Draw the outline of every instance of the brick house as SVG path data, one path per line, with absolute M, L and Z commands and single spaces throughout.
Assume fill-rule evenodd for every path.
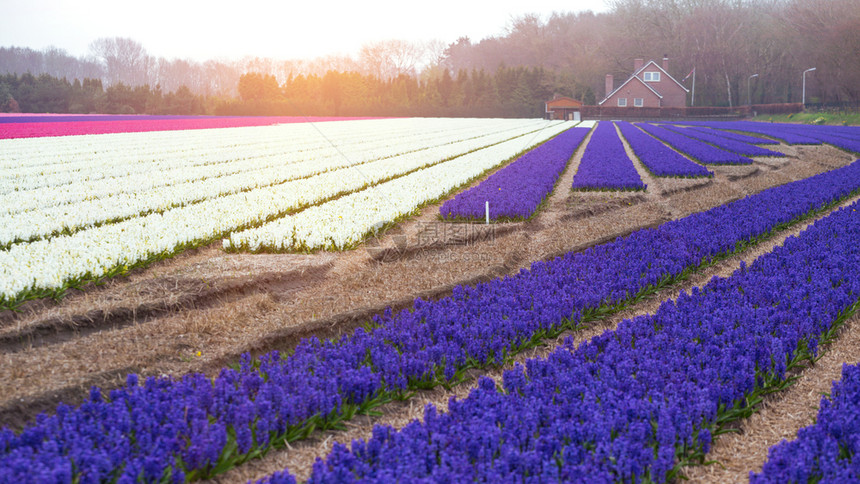
M 573 99 L 569 97 L 555 95 L 553 99 L 545 102 L 545 107 L 546 119 L 561 120 L 580 120 L 580 112 L 583 105 L 581 101 Z
M 606 74 L 606 97 L 597 104 L 601 106 L 634 107 L 685 107 L 688 89 L 667 73 L 669 59 L 664 55 L 662 67 L 652 60 L 645 64 L 643 59 L 635 59 L 633 75 L 617 88 L 615 88 L 612 74 Z

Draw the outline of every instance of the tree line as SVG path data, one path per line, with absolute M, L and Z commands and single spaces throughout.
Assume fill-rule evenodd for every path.
M 118 82 L 105 88 L 99 78 L 69 81 L 46 74 L 35 76 L 31 74 L 0 76 L 0 112 L 108 113 L 121 114 L 197 114 L 230 115 L 331 116 L 411 116 L 542 117 L 544 108 L 543 102 L 558 93 L 595 102 L 595 95 L 590 89 L 560 78 L 557 74 L 539 67 L 499 67 L 493 74 L 480 70 L 459 70 L 455 76 L 443 69 L 439 76 L 424 81 L 403 73 L 389 79 L 353 72 L 328 71 L 323 75 L 299 75 L 289 78 L 281 85 L 273 75 L 254 72 L 240 75 L 236 97 L 206 96 L 195 94 L 186 86 L 180 86 L 176 91 L 164 93 L 160 87 L 153 88 L 148 85 L 131 86 Z
M 474 42 L 465 36 L 448 45 L 438 42 L 383 41 L 364 45 L 356 56 L 331 56 L 310 60 L 280 60 L 260 58 L 198 62 L 190 60 L 155 58 L 134 40 L 122 38 L 98 39 L 91 44 L 89 56 L 77 58 L 55 48 L 40 51 L 19 47 L 0 47 L 0 104 L 0 109 L 18 108 L 25 111 L 246 114 L 337 115 L 396 115 L 541 116 L 544 102 L 555 94 L 568 95 L 593 105 L 604 97 L 604 77 L 611 73 L 619 83 L 631 75 L 634 58 L 659 61 L 667 54 L 670 74 L 691 89 L 693 78 L 687 76 L 695 67 L 695 106 L 708 106 L 800 102 L 803 70 L 816 69 L 807 73 L 806 98 L 809 103 L 860 103 L 860 12 L 855 0 L 612 0 L 609 13 L 555 13 L 546 19 L 530 14 L 512 20 L 501 34 Z
M 88 78 L 71 81 L 46 74 L 35 76 L 29 73 L 21 75 L 11 74 L 0 76 L 0 112 L 51 113 L 72 113 L 76 114 L 97 113 L 122 114 L 211 114 L 211 98 L 193 94 L 187 86 L 181 86 L 176 91 L 164 93 L 160 88 L 151 89 L 148 85 L 131 86 L 120 82 L 104 88 L 101 80 Z
M 460 69 L 453 76 L 447 68 L 440 70 L 439 75 L 422 79 L 403 73 L 388 79 L 361 73 L 329 71 L 323 75 L 300 75 L 288 78 L 282 85 L 271 74 L 250 73 L 240 77 L 237 99 L 219 104 L 215 109 L 218 114 L 246 115 L 251 114 L 281 115 L 388 116 L 463 116 L 486 117 L 543 117 L 545 101 L 556 94 L 578 97 L 594 101 L 594 93 L 587 87 L 579 86 L 551 71 L 538 67 L 500 67 L 493 71 Z

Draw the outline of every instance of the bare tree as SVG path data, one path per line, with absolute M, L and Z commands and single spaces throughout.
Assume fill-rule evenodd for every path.
M 365 72 L 383 80 L 389 80 L 402 75 L 414 76 L 419 64 L 425 56 L 426 48 L 422 43 L 399 40 L 388 40 L 363 45 L 359 54 L 359 62 Z
M 180 87 L 184 86 L 188 88 L 193 92 L 203 94 L 208 94 L 209 88 L 209 84 L 206 78 L 207 74 L 207 70 L 202 66 L 196 62 L 184 59 L 178 59 L 168 60 L 160 57 L 156 62 L 157 67 L 156 72 L 155 83 L 161 87 L 165 92 L 170 92 L 177 91 Z
M 203 94 L 211 95 L 228 96 L 230 97 L 238 95 L 238 84 L 241 74 L 241 72 L 231 64 L 224 62 L 220 62 L 209 60 L 204 63 L 204 67 L 206 74 L 206 78 L 208 85 L 207 91 Z
M 129 38 L 114 37 L 112 38 L 100 38 L 92 42 L 89 47 L 92 54 L 102 63 L 105 70 L 106 77 L 104 81 L 108 86 L 120 82 L 132 86 L 150 84 L 152 72 L 156 66 L 155 59 L 149 56 L 141 44 Z
M 443 40 L 436 39 L 425 42 L 425 67 L 430 67 L 442 64 L 445 60 L 448 46 Z
M 304 70 L 304 74 L 308 74 L 320 76 L 324 76 L 328 71 L 333 71 L 345 73 L 350 72 L 361 72 L 362 66 L 351 57 L 342 55 L 327 55 L 329 56 L 318 57 L 312 60 L 303 62 Z

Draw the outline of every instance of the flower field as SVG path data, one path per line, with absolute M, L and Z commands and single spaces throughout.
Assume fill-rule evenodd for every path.
M 47 155 L 27 160 L 30 176 L 22 176 L 19 160 L 34 140 L 9 140 L 0 165 L 4 167 L 3 196 L 9 207 L 1 240 L 6 249 L 0 253 L 0 296 L 8 304 L 58 291 L 194 247 L 258 224 L 277 247 L 340 247 L 359 241 L 375 224 L 411 212 L 421 203 L 440 195 L 566 127 L 563 123 L 524 121 L 481 121 L 478 133 L 459 122 L 447 124 L 447 131 L 433 122 L 383 120 L 333 123 L 332 134 L 345 135 L 345 144 L 333 146 L 307 123 L 235 132 L 247 149 L 222 147 L 237 143 L 227 135 L 222 138 L 223 145 L 195 148 L 195 131 L 174 131 L 162 136 L 157 148 L 135 163 L 114 154 L 125 141 L 133 147 L 142 136 L 135 134 L 99 141 L 113 145 L 92 163 L 76 163 L 91 158 L 81 153 L 87 138 L 59 138 L 60 148 L 39 146 Z M 364 218 L 349 218 L 351 198 L 319 203 L 382 183 L 378 189 L 362 193 L 364 203 L 376 202 L 383 212 L 375 213 L 355 204 Z M 265 146 L 270 138 L 316 138 L 308 147 L 299 140 L 292 153 L 282 151 L 283 145 Z M 175 168 L 156 181 L 146 169 L 164 158 Z M 265 223 L 309 206 L 317 207 L 279 223 Z M 420 186 L 445 189 L 423 194 L 417 186 L 403 187 L 414 179 Z M 53 160 L 68 156 L 73 166 L 56 166 Z M 345 219 L 352 225 L 335 228 L 332 221 Z M 257 249 L 260 244 L 239 239 L 241 244 Z M 187 169 L 181 161 L 191 158 L 195 161 Z M 300 241 L 293 242 L 293 231 L 299 231 Z
M 572 188 L 579 190 L 645 190 L 646 186 L 641 179 L 627 155 L 613 123 L 605 122 L 598 124 L 589 143 L 586 147 L 580 166 L 574 178 Z
M 149 380 L 142 386 L 132 377 L 126 389 L 112 391 L 109 400 L 94 392 L 92 400 L 60 421 L 52 420 L 26 431 L 44 436 L 55 431 L 59 447 L 70 450 L 84 442 L 82 450 L 73 450 L 75 465 L 102 479 L 114 478 L 112 467 L 106 475 L 96 467 L 107 458 L 127 460 L 123 467 L 132 476 L 143 473 L 147 480 L 168 474 L 204 472 L 268 447 L 271 441 L 282 439 L 291 429 L 304 428 L 315 415 L 337 417 L 387 395 L 407 391 L 424 382 L 455 380 L 464 369 L 503 362 L 509 354 L 519 351 L 541 333 L 556 332 L 565 325 L 575 325 L 602 307 L 620 304 L 678 276 L 704 260 L 710 260 L 839 198 L 860 190 L 860 161 L 843 169 L 767 191 L 753 197 L 662 226 L 659 230 L 638 232 L 625 239 L 543 264 L 539 263 L 517 277 L 456 291 L 453 297 L 434 304 L 416 304 L 415 310 L 376 320 L 377 328 L 331 344 L 312 340 L 296 348 L 294 355 L 283 360 L 277 352 L 263 357 L 259 370 L 246 361 L 239 372 L 228 371 L 212 382 L 196 374 L 177 380 Z M 49 472 L 71 472 L 65 452 L 47 452 L 27 444 L 29 432 L 17 438 L 7 436 L 11 460 L 3 467 L 14 468 L 44 465 Z M 115 433 L 117 424 L 152 446 L 142 447 L 109 439 L 92 439 L 94 432 Z M 660 464 L 663 470 L 654 475 L 662 478 L 672 462 Z M 152 419 L 136 419 L 137 408 Z M 28 465 L 17 462 L 18 457 L 36 460 Z M 177 412 L 195 417 L 181 419 Z M 101 449 L 100 441 L 111 445 Z
M 607 332 L 580 347 L 567 343 L 544 359 L 533 359 L 506 372 L 500 389 L 491 379 L 482 379 L 466 399 L 452 404 L 447 414 L 439 415 L 432 406 L 425 410 L 424 423 L 413 423 L 396 432 L 380 426 L 368 442 L 353 442 L 352 449 L 337 445 L 326 460 L 314 465 L 313 482 L 375 481 L 395 477 L 409 479 L 504 481 L 530 476 L 537 480 L 607 482 L 647 480 L 661 482 L 675 478 L 678 462 L 707 454 L 713 438 L 751 396 L 779 387 L 788 369 L 815 354 L 819 338 L 829 333 L 841 314 L 860 300 L 860 252 L 853 240 L 860 234 L 860 223 L 855 204 L 817 223 L 802 236 L 725 279 L 714 279 L 699 292 L 684 294 L 676 301 L 664 304 L 653 316 L 623 321 L 615 332 Z M 824 288 L 828 296 L 815 297 Z M 841 281 L 835 291 L 831 280 Z
M 290 123 L 321 122 L 335 120 L 342 120 L 347 118 L 304 117 L 225 117 L 134 115 L 116 115 L 16 116 L 0 116 L 0 139 L 67 136 L 115 133 L 143 132 L 261 126 Z M 349 118 L 353 119 L 370 119 L 368 118 Z
M 779 141 L 771 139 L 742 134 L 735 132 L 718 129 L 714 129 L 695 125 L 688 127 L 688 129 L 714 135 L 733 140 L 756 145 L 764 144 L 769 145 L 778 145 Z
M 417 153 L 418 168 L 424 168 L 388 182 L 309 208 L 296 215 L 282 218 L 253 229 L 232 234 L 224 243 L 225 248 L 232 249 L 238 248 L 280 250 L 309 250 L 324 249 L 337 250 L 349 248 L 361 241 L 375 228 L 388 224 L 413 212 L 420 206 L 438 198 L 507 160 L 570 127 L 563 122 L 540 130 L 535 136 L 525 133 L 505 141 L 494 139 L 495 144 L 473 151 L 424 169 L 425 153 Z M 357 188 L 366 186 L 368 178 L 374 176 L 363 168 L 356 179 Z M 380 179 L 392 171 L 388 170 L 380 173 Z M 338 175 L 338 183 L 344 183 L 343 178 Z
M 747 156 L 768 156 L 781 157 L 786 156 L 782 153 L 760 147 L 754 144 L 732 139 L 728 139 L 722 136 L 712 134 L 711 132 L 667 125 L 667 129 L 691 138 L 708 143 L 718 148 L 724 149 Z
M 794 128 L 789 125 L 774 125 L 758 123 L 750 123 L 739 121 L 737 122 L 719 123 L 717 124 L 704 122 L 694 123 L 690 123 L 731 131 L 737 131 L 756 134 L 766 136 L 773 139 L 779 140 L 791 145 L 818 145 L 822 142 L 808 135 L 805 129 L 803 134 L 797 132 Z
M 647 134 L 629 122 L 619 122 L 617 126 L 635 154 L 647 169 L 658 176 L 712 176 L 713 172 L 698 164 L 693 162 L 653 137 Z
M 649 134 L 665 142 L 678 151 L 689 156 L 696 161 L 707 164 L 752 164 L 751 160 L 735 152 L 723 149 L 694 138 L 688 137 L 666 128 L 645 123 L 637 123 L 638 126 Z
M 554 187 L 557 180 L 575 151 L 592 128 L 578 127 L 570 129 L 539 147 L 525 154 L 475 187 L 459 194 L 442 205 L 439 212 L 443 218 L 452 219 L 462 218 L 479 220 L 486 215 L 485 202 L 489 204 L 489 218 L 493 220 L 510 219 L 524 219 L 530 217 Z
M 860 154 L 860 128 L 848 126 L 822 126 L 816 125 L 810 126 L 806 125 L 802 126 L 783 124 L 767 124 L 739 121 L 726 123 L 692 123 L 692 124 L 709 126 L 722 131 L 727 130 L 734 132 L 747 132 L 766 136 L 775 140 L 780 140 L 793 145 L 818 145 L 825 143 L 855 154 Z M 737 137 L 736 133 L 730 134 Z
M 859 350 L 839 346 L 847 332 L 856 331 L 860 291 L 860 164 L 856 152 L 860 131 L 844 127 L 798 127 L 752 123 L 588 123 L 503 119 L 360 119 L 190 128 L 219 118 L 124 119 L 93 117 L 0 121 L 4 124 L 65 125 L 78 135 L 0 139 L 0 421 L 0 482 L 363 482 L 675 482 L 707 464 L 725 434 L 742 428 L 765 402 L 770 408 L 825 354 L 836 354 L 848 364 L 829 396 L 812 398 L 806 427 L 786 442 L 755 443 L 759 464 L 734 470 L 756 482 L 853 480 L 859 434 L 856 413 Z M 409 249 L 390 261 L 359 250 L 368 237 Z M 163 123 L 160 131 L 102 133 L 95 123 L 137 123 Z M 444 236 L 481 228 L 486 236 L 473 240 Z M 795 155 L 786 138 L 807 145 Z M 734 481 L 715 468 L 713 482 Z M 785 163 L 766 165 L 768 156 L 783 156 Z M 492 224 L 483 224 L 488 201 Z

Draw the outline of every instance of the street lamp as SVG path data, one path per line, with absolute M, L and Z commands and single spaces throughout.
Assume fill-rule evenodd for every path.
M 802 87 L 802 103 L 805 108 L 805 79 L 806 73 L 813 71 L 817 69 L 814 67 L 803 71 L 803 73 L 802 80 L 803 78 Z
M 760 75 L 756 73 L 757 74 L 750 75 L 748 78 L 748 105 L 751 105 L 751 97 L 750 82 L 752 78 L 757 77 Z

